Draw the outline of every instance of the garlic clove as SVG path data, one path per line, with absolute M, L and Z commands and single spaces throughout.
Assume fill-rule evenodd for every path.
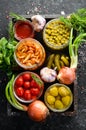
M 34 29 L 35 31 L 40 32 L 43 28 L 46 23 L 45 17 L 44 19 L 43 16 L 39 15 L 35 15 L 31 17 L 32 23 L 34 27 Z
M 49 67 L 45 67 L 41 69 L 40 72 L 41 79 L 46 82 L 54 82 L 57 76 L 57 74 L 55 70 L 51 69 L 47 68 Z

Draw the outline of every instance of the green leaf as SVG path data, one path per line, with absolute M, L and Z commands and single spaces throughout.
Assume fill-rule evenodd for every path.
M 16 19 L 17 20 L 25 20 L 27 19 L 22 16 L 17 14 L 16 14 L 12 12 L 10 14 L 11 17 Z
M 40 80 L 42 79 L 40 79 L 36 76 L 33 74 L 31 74 L 32 78 L 40 85 L 43 85 L 43 82 Z

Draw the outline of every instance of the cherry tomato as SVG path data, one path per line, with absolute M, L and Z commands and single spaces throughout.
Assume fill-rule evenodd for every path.
M 35 95 L 31 95 L 31 99 L 34 100 L 38 97 Z
M 30 90 L 32 95 L 38 96 L 40 92 L 41 91 L 37 88 L 31 88 Z
M 16 83 L 16 87 L 17 86 L 19 87 L 23 85 L 24 81 L 23 82 L 23 78 L 24 77 L 20 76 L 16 79 L 15 85 Z
M 36 88 L 39 87 L 38 83 L 33 79 L 31 82 L 31 87 L 32 87 Z
M 30 82 L 29 81 L 25 81 L 23 85 L 25 89 L 26 89 L 30 88 Z
M 31 95 L 30 90 L 25 90 L 24 95 L 24 99 L 29 100 L 31 99 Z
M 24 75 L 23 73 L 23 77 L 24 81 L 30 81 L 31 79 L 31 75 L 29 73 L 25 73 Z
M 21 87 L 17 87 L 16 90 L 16 94 L 20 97 L 22 97 L 24 93 L 24 89 Z

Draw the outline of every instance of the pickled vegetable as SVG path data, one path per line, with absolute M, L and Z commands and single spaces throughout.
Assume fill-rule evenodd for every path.
M 71 104 L 73 99 L 71 90 L 67 87 L 61 84 L 62 85 L 55 84 L 54 85 L 47 89 L 46 93 L 45 94 L 45 103 L 47 103 L 47 105 L 56 110 L 64 110 L 69 107 L 70 107 Z
M 61 59 L 67 67 L 68 65 L 69 67 L 69 63 L 68 58 L 63 55 L 62 54 Z
M 55 103 L 55 108 L 58 109 L 63 109 L 64 107 L 63 103 L 59 100 L 56 100 Z
M 51 90 L 49 91 L 52 96 L 58 96 L 58 88 L 55 86 L 49 89 Z
M 47 97 L 47 101 L 50 105 L 54 104 L 55 100 L 55 97 L 51 95 L 48 95 Z
M 70 96 L 66 96 L 62 98 L 62 101 L 65 106 L 68 106 L 70 103 L 71 97 Z
M 52 54 L 48 57 L 47 67 L 50 68 L 51 68 L 54 58 L 54 56 L 56 55 Z
M 59 54 L 61 53 L 55 54 L 52 53 L 47 59 L 47 65 L 45 65 L 49 68 L 54 69 L 58 71 L 64 66 L 69 66 L 70 64 L 70 60 L 69 62 L 70 59 L 68 55 L 63 53 Z
M 60 68 L 61 70 L 59 59 L 60 59 L 60 55 L 58 54 L 56 54 L 55 59 L 55 66 L 59 72 Z
M 46 40 L 52 44 L 52 49 L 53 47 L 53 45 L 58 45 L 58 46 L 68 43 L 69 38 L 70 34 L 70 30 L 64 23 L 57 19 L 55 20 L 53 20 L 49 22 L 46 26 L 45 30 L 45 34 L 43 35 L 45 35 L 45 39 L 48 39 Z
M 62 97 L 65 96 L 69 95 L 70 93 L 66 88 L 62 86 L 63 87 L 60 87 L 58 91 L 59 93 Z

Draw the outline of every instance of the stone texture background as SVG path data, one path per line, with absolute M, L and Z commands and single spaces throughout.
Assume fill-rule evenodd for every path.
M 79 60 L 77 72 L 78 91 L 78 112 L 76 116 L 72 117 L 59 116 L 58 114 L 51 114 L 51 116 L 45 121 L 41 123 L 37 123 L 32 121 L 28 119 L 27 115 L 24 114 L 26 113 L 16 111 L 8 104 L 5 97 L 5 93 L 4 91 L 6 83 L 6 77 L 4 73 L 0 70 L 0 130 L 7 130 L 5 129 L 14 130 L 20 129 L 23 130 L 44 130 L 42 129 L 49 130 L 86 130 L 86 80 L 85 82 L 86 76 L 86 44 L 82 44 L 79 49 Z M 56 14 L 61 14 L 62 10 L 63 12 L 64 10 L 65 14 L 69 14 L 75 11 L 80 8 L 86 7 L 86 0 L 43 0 L 0 0 L 0 38 L 3 36 L 8 36 L 8 31 L 9 16 L 9 12 L 14 12 L 18 14 L 26 15 L 37 14 L 44 14 L 42 15 L 49 14 L 51 15 Z

